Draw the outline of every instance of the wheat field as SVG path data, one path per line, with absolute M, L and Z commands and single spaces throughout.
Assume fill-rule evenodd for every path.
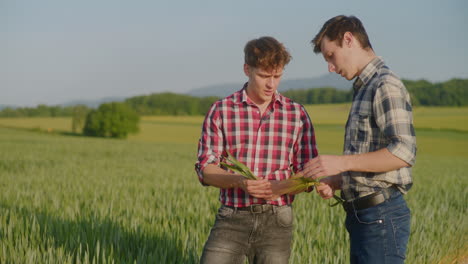
M 141 132 L 124 140 L 82 137 L 70 133 L 71 121 L 67 119 L 0 119 L 0 236 L 0 263 L 197 263 L 219 204 L 215 188 L 203 187 L 199 184 L 194 170 L 197 142 L 203 117 L 143 117 L 140 126 Z M 412 226 L 407 263 L 463 263 L 468 257 L 468 222 L 464 220 L 467 214 L 467 181 L 468 135 L 467 108 L 427 109 L 415 109 L 415 120 L 418 145 L 418 156 L 414 171 L 414 186 L 406 197 L 412 212 Z M 344 225 L 344 211 L 338 207 L 331 208 L 314 193 L 299 195 L 294 203 L 295 217 L 292 263 L 348 263 L 348 240 Z M 320 154 L 336 154 L 341 152 L 344 122 L 349 105 L 307 106 L 314 123 Z M 448 115 L 443 123 L 436 123 L 442 113 Z

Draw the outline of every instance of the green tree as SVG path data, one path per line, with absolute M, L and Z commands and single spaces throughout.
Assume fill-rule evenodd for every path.
M 87 114 L 89 113 L 90 109 L 87 107 L 83 105 L 77 105 L 73 107 L 72 112 L 72 132 L 75 133 L 82 133 L 84 126 Z
M 134 110 L 124 103 L 113 102 L 111 103 L 101 104 L 97 110 L 92 110 L 87 116 L 83 131 L 84 135 L 91 136 L 121 138 L 126 138 L 129 133 L 134 133 L 138 132 L 138 125 L 139 117 Z

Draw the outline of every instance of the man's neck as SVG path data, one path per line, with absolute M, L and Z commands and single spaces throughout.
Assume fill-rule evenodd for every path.
M 273 100 L 266 101 L 261 103 L 258 103 L 251 99 L 252 102 L 259 108 L 261 116 L 262 114 L 263 116 L 263 114 L 266 110 Z
M 356 77 L 357 77 L 361 74 L 364 69 L 371 61 L 377 57 L 377 56 L 372 49 L 367 49 L 369 50 L 362 50 L 362 54 L 360 54 L 360 60 L 359 69 L 358 73 Z
M 273 95 L 271 99 L 267 101 L 260 101 L 249 93 L 249 87 L 246 88 L 246 93 L 249 99 L 260 109 L 260 113 L 263 114 L 273 100 L 273 99 L 275 95 Z
M 260 115 L 261 113 L 262 117 L 269 105 L 270 105 L 271 101 L 269 102 L 265 102 L 265 103 L 261 105 L 256 105 L 258 106 L 260 110 Z

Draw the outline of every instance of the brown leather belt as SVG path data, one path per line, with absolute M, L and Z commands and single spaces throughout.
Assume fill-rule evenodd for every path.
M 393 193 L 398 192 L 399 192 L 398 188 L 394 186 L 391 186 L 391 187 L 383 189 L 379 191 L 369 195 L 353 200 L 354 201 L 345 202 L 342 204 L 345 211 L 349 213 L 349 212 L 353 212 L 355 210 L 361 210 L 369 208 L 380 204 L 389 199 Z

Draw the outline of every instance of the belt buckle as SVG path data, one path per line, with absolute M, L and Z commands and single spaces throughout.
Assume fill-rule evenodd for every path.
M 250 208 L 251 213 L 262 213 L 263 211 L 263 205 L 261 204 L 253 204 L 255 205 L 251 205 Z

